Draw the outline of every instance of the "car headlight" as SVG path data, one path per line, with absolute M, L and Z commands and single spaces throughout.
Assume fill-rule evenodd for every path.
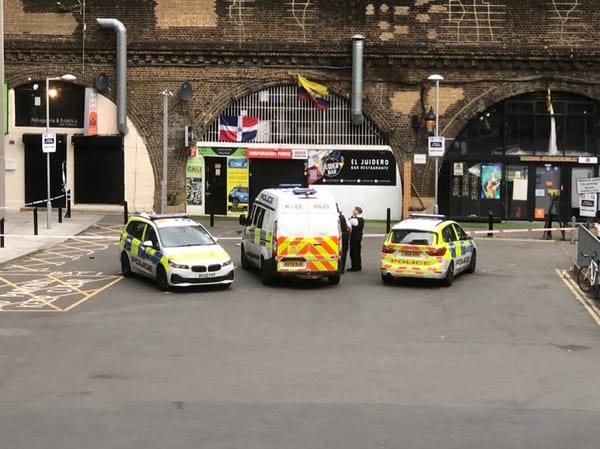
M 169 260 L 168 262 L 171 267 L 178 269 L 189 269 L 189 266 L 186 264 L 180 263 L 176 261 L 172 260 Z
M 233 264 L 231 263 L 233 263 L 231 259 L 229 259 L 223 263 L 222 266 L 225 267 L 231 265 Z

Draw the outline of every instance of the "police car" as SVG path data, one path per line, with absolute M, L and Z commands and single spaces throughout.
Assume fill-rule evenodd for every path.
M 218 284 L 230 286 L 234 279 L 234 265 L 228 253 L 219 245 L 206 228 L 186 215 L 179 214 L 169 215 L 152 215 L 142 214 L 131 216 L 121 234 L 119 248 L 119 252 L 122 274 L 127 277 L 137 274 L 154 279 L 159 289 L 163 291 L 175 286 L 212 285 Z
M 442 215 L 436 215 L 416 214 L 396 224 L 389 233 L 381 249 L 381 278 L 384 283 L 388 283 L 397 278 L 419 278 L 442 279 L 445 285 L 452 285 L 455 275 L 465 271 L 472 273 L 476 270 L 477 251 L 475 243 L 471 236 L 467 235 L 460 225 Z

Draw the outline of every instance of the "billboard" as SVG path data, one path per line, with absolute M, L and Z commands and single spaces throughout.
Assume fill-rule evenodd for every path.
M 395 157 L 391 151 L 381 150 L 309 150 L 308 154 L 307 175 L 309 184 L 346 185 L 381 186 L 395 186 L 397 182 L 396 177 L 397 170 Z

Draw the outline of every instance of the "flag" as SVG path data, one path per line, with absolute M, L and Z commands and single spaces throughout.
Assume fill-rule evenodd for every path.
M 330 104 L 326 98 L 328 95 L 328 88 L 325 86 L 308 80 L 298 74 L 298 88 L 297 92 L 300 99 L 309 99 L 313 102 L 317 109 L 322 110 L 329 108 Z
M 246 142 L 255 138 L 257 134 L 259 120 L 258 117 L 242 116 L 219 116 L 219 141 L 242 142 Z

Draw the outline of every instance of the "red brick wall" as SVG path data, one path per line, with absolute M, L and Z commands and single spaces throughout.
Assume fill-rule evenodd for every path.
M 192 82 L 195 97 L 187 104 L 174 97 L 170 106 L 170 190 L 183 188 L 184 159 L 182 127 L 191 123 L 197 136 L 231 101 L 270 85 L 293 82 L 299 70 L 328 85 L 333 93 L 350 98 L 351 36 L 358 33 L 365 35 L 364 112 L 379 127 L 400 158 L 412 158 L 412 151 L 426 151 L 423 131 L 416 137 L 411 127 L 411 114 L 423 115 L 434 102 L 434 85 L 425 79 L 432 73 L 444 74 L 440 99 L 440 125 L 444 135 L 452 139 L 477 112 L 511 95 L 544 88 L 548 85 L 600 99 L 598 35 L 600 16 L 596 3 L 542 0 L 490 0 L 473 11 L 473 1 L 442 0 L 382 1 L 346 0 L 99 0 L 86 2 L 85 15 L 79 1 L 63 0 L 66 12 L 58 10 L 54 0 L 5 0 L 6 80 L 12 86 L 69 68 L 83 85 L 92 85 L 96 73 L 107 72 L 111 81 L 107 95 L 114 99 L 115 32 L 99 28 L 96 17 L 116 18 L 126 25 L 128 36 L 128 114 L 146 138 L 159 185 L 162 149 L 162 103 L 159 93 L 167 87 L 176 93 L 184 80 Z M 425 177 L 413 178 L 421 195 L 432 195 L 433 164 L 428 165 Z

